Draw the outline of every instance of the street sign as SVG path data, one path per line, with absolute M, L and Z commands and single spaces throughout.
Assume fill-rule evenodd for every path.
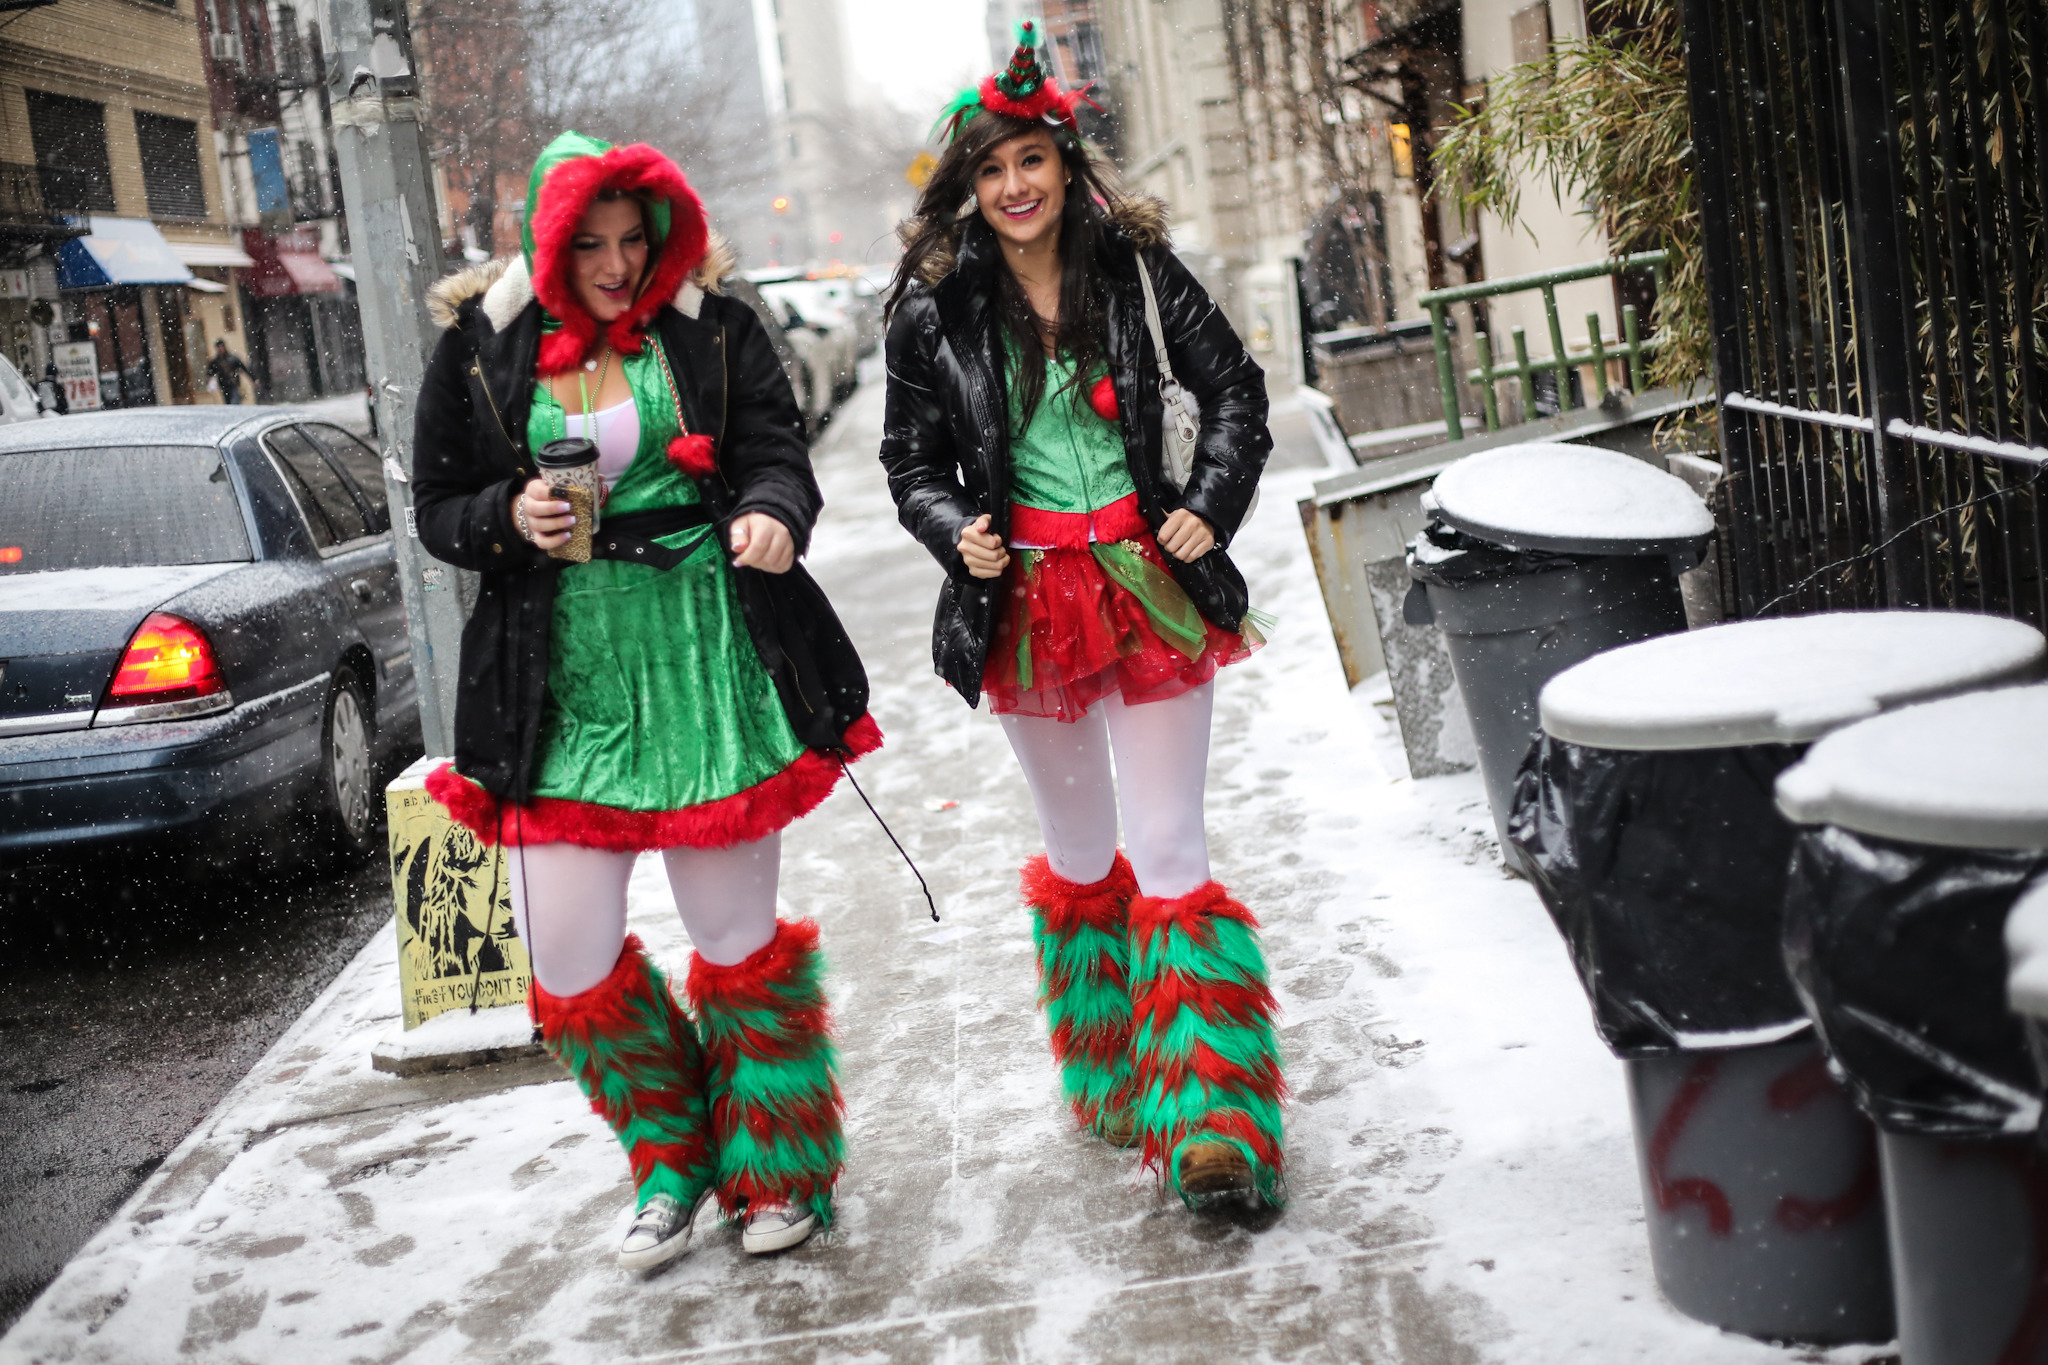
M 57 344 L 50 349 L 63 388 L 69 411 L 74 412 L 99 409 L 101 405 L 101 381 L 95 345 L 89 341 Z

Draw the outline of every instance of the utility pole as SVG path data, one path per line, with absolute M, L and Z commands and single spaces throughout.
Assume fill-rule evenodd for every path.
M 420 720 L 428 754 L 452 754 L 454 706 L 463 613 L 458 603 L 457 570 L 432 561 L 418 541 L 411 495 L 413 413 L 427 359 L 439 336 L 425 309 L 426 290 L 444 273 L 438 219 L 420 116 L 419 84 L 405 0 L 330 0 L 329 22 L 333 59 L 326 76 L 359 298 L 367 365 L 377 407 L 378 429 L 418 691 Z

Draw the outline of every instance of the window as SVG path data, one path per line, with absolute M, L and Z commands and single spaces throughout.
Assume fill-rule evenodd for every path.
M 0 483 L 8 492 L 0 502 L 0 574 L 20 574 L 59 569 L 219 563 L 252 559 L 242 508 L 216 447 L 79 447 L 0 454 Z
M 345 430 L 322 424 L 308 424 L 301 428 L 340 468 L 353 485 L 370 514 L 369 520 L 373 532 L 382 532 L 390 527 L 381 456 Z
M 197 125 L 192 121 L 137 111 L 134 118 L 148 205 L 152 217 L 204 219 L 207 211 L 201 172 Z
M 323 549 L 372 534 L 366 516 L 342 478 L 305 436 L 291 428 L 279 428 L 268 433 L 264 438 L 308 522 L 316 547 Z
M 103 104 L 35 90 L 25 90 L 40 187 L 47 210 L 52 213 L 116 212 L 105 125 Z

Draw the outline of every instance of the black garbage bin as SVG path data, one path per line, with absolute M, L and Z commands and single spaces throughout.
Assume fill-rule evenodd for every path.
M 1475 741 L 1478 761 L 1504 856 L 1512 868 L 1519 863 L 1506 832 L 1516 771 L 1540 732 L 1535 704 L 1545 681 L 1577 662 L 1620 644 L 1686 629 L 1678 574 L 1698 563 L 1713 529 L 1712 515 L 1688 484 L 1627 455 L 1587 446 L 1526 442 L 1468 456 L 1440 473 L 1424 503 L 1435 519 L 1408 548 L 1412 588 L 1403 613 L 1410 624 L 1435 624 L 1442 630 Z
M 1520 774 L 1511 831 L 1542 897 L 1568 942 L 1604 1040 L 1627 1067 L 1652 1264 L 1664 1296 L 1689 1316 L 1753 1336 L 1820 1343 L 1889 1340 L 1894 1324 L 1874 1132 L 1832 1078 L 1783 963 L 1781 911 L 1796 828 L 1774 808 L 1774 782 L 1821 734 L 1892 706 L 2034 674 L 2044 658 L 2041 634 L 2014 621 L 1955 613 L 1867 612 L 1744 622 L 1630 644 L 1582 663 L 1553 679 L 1539 697 L 1544 736 Z
M 2025 890 L 2048 873 L 2048 685 L 2001 688 L 1911 707 L 1843 729 L 1819 743 L 1778 781 L 1778 805 L 1803 828 L 1796 843 L 1786 902 L 1786 960 L 1832 1062 L 1878 1127 L 1903 1365 L 2041 1365 L 2048 1360 L 2048 1167 L 2037 1144 L 2043 1091 L 2020 1018 L 2007 1005 L 2006 920 Z

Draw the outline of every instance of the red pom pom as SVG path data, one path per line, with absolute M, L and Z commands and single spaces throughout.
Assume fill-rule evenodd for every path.
M 668 446 L 667 457 L 674 466 L 692 479 L 710 477 L 716 470 L 713 441 L 707 436 L 694 434 L 675 437 Z
M 1094 411 L 1106 421 L 1116 421 L 1120 417 L 1117 399 L 1111 376 L 1105 373 L 1090 390 L 1089 400 Z

